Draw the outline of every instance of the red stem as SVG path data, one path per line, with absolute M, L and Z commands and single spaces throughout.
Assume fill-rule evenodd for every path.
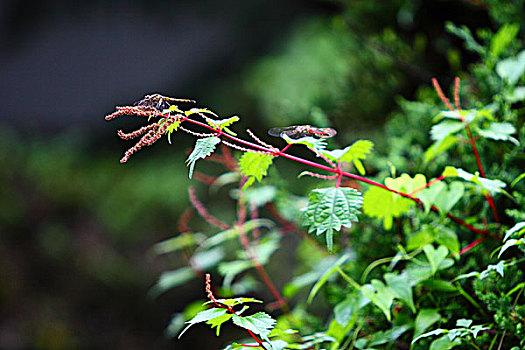
M 249 147 L 279 156 L 307 165 L 323 170 L 337 174 L 384 189 L 388 191 L 409 199 L 419 204 L 422 202 L 419 199 L 409 194 L 392 189 L 380 183 L 361 176 L 342 171 L 339 169 L 330 167 L 317 163 L 295 156 L 285 153 L 282 151 L 275 152 L 275 151 L 259 145 L 246 141 L 225 133 L 221 134 L 232 140 Z M 447 215 L 450 219 L 476 233 L 493 238 L 496 236 L 490 235 L 488 231 L 479 229 L 478 229 L 449 213 Z M 187 118 L 185 120 L 194 124 L 198 125 L 217 132 L 219 131 L 206 124 Z M 432 211 L 439 212 L 436 206 L 430 206 Z M 284 151 L 289 147 L 285 147 Z

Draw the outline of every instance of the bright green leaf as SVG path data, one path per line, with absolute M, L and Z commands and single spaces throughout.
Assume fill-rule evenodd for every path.
M 518 236 L 519 235 L 525 232 L 525 222 L 520 222 L 516 224 L 513 227 L 507 231 L 503 240 L 503 242 L 504 242 L 515 233 L 518 232 Z
M 515 23 L 506 23 L 501 27 L 495 35 L 491 38 L 490 47 L 490 52 L 492 56 L 497 57 L 510 45 L 515 38 L 519 31 L 519 24 Z
M 429 162 L 440 154 L 446 151 L 453 146 L 458 142 L 458 138 L 453 135 L 449 135 L 443 139 L 435 142 L 425 151 L 424 156 L 424 164 Z
M 239 166 L 241 174 L 245 175 L 250 179 L 252 179 L 250 184 L 248 182 L 244 185 L 243 190 L 256 180 L 257 182 L 261 181 L 263 177 L 267 175 L 267 171 L 270 165 L 272 164 L 274 156 L 267 154 L 252 152 L 245 152 L 241 158 L 239 162 Z
M 269 342 L 268 336 L 276 322 L 274 319 L 267 314 L 263 312 L 259 312 L 250 316 L 241 317 L 237 315 L 233 315 L 233 323 L 242 328 L 249 330 L 254 333 L 261 336 L 265 341 Z
M 211 325 L 211 328 L 217 327 L 216 334 L 218 337 L 220 334 L 220 329 L 222 324 L 228 321 L 232 318 L 233 315 L 228 313 L 223 315 L 212 319 L 207 321 L 206 323 Z

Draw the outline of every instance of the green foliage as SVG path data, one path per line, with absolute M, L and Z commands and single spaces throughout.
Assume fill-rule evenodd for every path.
M 318 236 L 325 233 L 328 250 L 331 251 L 333 246 L 333 231 L 339 231 L 343 227 L 351 228 L 353 222 L 358 222 L 357 215 L 362 204 L 362 198 L 360 193 L 354 189 L 350 188 L 343 188 L 331 187 L 333 188 L 315 189 L 310 194 L 308 204 L 304 210 L 306 223 L 305 224 L 308 228 L 309 233 L 315 232 Z
M 212 137 L 203 138 L 198 140 L 197 141 L 193 151 L 189 156 L 186 162 L 188 163 L 189 167 L 189 178 L 191 179 L 196 161 L 199 159 L 203 159 L 207 157 L 212 154 L 215 149 L 216 145 L 221 142 L 220 138 L 214 136 Z
M 247 188 L 255 182 L 255 181 L 260 182 L 263 177 L 267 175 L 267 170 L 272 163 L 274 157 L 269 154 L 258 153 L 252 152 L 245 152 L 241 158 L 239 162 L 239 166 L 241 174 L 247 176 L 248 179 L 243 187 L 243 190 Z
M 223 277 L 221 292 L 229 296 L 255 291 L 264 284 L 284 314 L 275 320 L 263 311 L 250 315 L 232 309 L 236 299 L 221 299 L 215 307 L 193 316 L 185 330 L 193 324 L 206 322 L 219 333 L 223 324 L 231 321 L 251 336 L 247 342 L 233 342 L 226 349 L 236 349 L 248 346 L 281 349 L 331 348 L 338 349 L 408 348 L 415 349 L 494 348 L 497 340 L 508 347 L 523 346 L 525 327 L 523 256 L 525 249 L 525 203 L 521 146 L 525 140 L 523 76 L 525 72 L 520 25 L 514 22 L 502 25 L 495 33 L 447 24 L 446 29 L 463 40 L 466 48 L 480 58 L 463 76 L 463 90 L 456 80 L 450 101 L 438 87 L 435 92 L 427 87 L 418 90 L 417 101 L 398 100 L 400 110 L 392 115 L 383 138 L 376 145 L 369 140 L 357 140 L 353 144 L 330 149 L 326 140 L 310 137 L 295 139 L 282 135 L 287 144 L 282 150 L 256 139 L 257 145 L 239 139 L 225 129 L 238 118 L 221 119 L 209 110 L 197 110 L 185 116 L 205 113 L 218 119 L 206 119 L 218 135 L 200 139 L 188 160 L 191 176 L 195 162 L 210 155 L 223 137 L 243 145 L 233 147 L 243 151 L 237 167 L 226 160 L 227 172 L 216 180 L 221 188 L 247 177 L 242 191 L 234 190 L 229 193 L 238 206 L 232 224 L 219 223 L 198 203 L 194 205 L 205 220 L 222 228 L 203 239 L 199 234 L 159 244 L 156 249 L 160 254 L 185 249 L 190 252 L 189 266 L 197 266 L 199 271 L 211 269 Z M 323 22 L 304 29 L 316 47 L 299 39 L 305 33 L 295 33 L 289 50 L 280 56 L 265 60 L 251 73 L 249 88 L 260 96 L 263 110 L 278 121 L 323 118 L 345 110 L 342 96 L 357 97 L 355 92 L 347 92 L 362 61 L 352 61 L 344 50 L 357 43 L 336 20 L 330 27 Z M 293 195 L 284 171 L 270 167 L 277 156 L 310 168 L 303 173 L 335 185 L 316 183 L 293 189 L 302 193 Z M 196 276 L 184 267 L 162 275 L 153 291 L 161 292 Z M 385 30 L 376 39 L 379 44 L 390 43 L 401 52 L 406 48 L 393 31 Z M 287 281 L 281 295 L 267 270 Z M 387 66 L 383 54 L 367 52 L 364 57 Z M 302 158 L 286 151 L 301 145 L 311 158 Z M 289 233 L 297 233 L 298 245 L 288 245 Z M 303 234 L 296 224 L 301 222 L 313 236 Z M 363 183 L 367 185 L 364 197 L 355 187 Z M 248 279 L 254 272 L 259 275 L 260 285 Z M 360 175 L 347 172 L 350 163 Z M 374 109 L 377 104 L 364 102 L 365 108 Z M 326 248 L 318 243 L 324 233 Z M 311 173 L 312 167 L 329 174 Z M 395 76 L 386 86 L 396 86 Z M 370 176 L 365 178 L 365 159 Z M 307 199 L 301 196 L 312 186 Z M 293 264 L 296 272 L 283 268 Z M 259 219 L 259 215 L 268 215 L 272 219 Z M 226 153 L 223 159 L 234 159 Z

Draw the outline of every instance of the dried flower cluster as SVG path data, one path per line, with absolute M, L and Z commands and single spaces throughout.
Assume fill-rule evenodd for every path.
M 131 148 L 126 151 L 120 162 L 123 163 L 127 162 L 130 156 L 135 153 L 143 147 L 151 145 L 161 138 L 171 124 L 184 117 L 181 115 L 162 115 L 164 117 L 157 122 L 150 124 L 130 133 L 125 133 L 121 130 L 118 131 L 118 135 L 123 139 L 128 140 L 143 135 L 139 141 Z M 160 116 L 161 114 L 158 109 L 150 106 L 123 106 L 121 107 L 116 107 L 116 111 L 106 116 L 105 119 L 110 120 L 122 115 L 132 115 L 150 118 Z

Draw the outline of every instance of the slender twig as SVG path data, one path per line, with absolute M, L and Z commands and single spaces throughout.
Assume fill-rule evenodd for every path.
M 188 189 L 189 197 L 192 204 L 202 218 L 212 225 L 218 227 L 223 230 L 226 230 L 230 228 L 230 226 L 211 215 L 204 206 L 198 199 L 195 192 L 194 188 L 190 186 Z

